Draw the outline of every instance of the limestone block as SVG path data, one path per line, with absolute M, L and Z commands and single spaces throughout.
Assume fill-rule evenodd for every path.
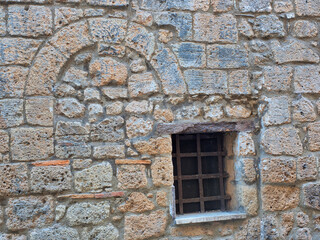
M 301 227 L 306 227 L 308 225 L 309 221 L 309 216 L 303 212 L 298 212 L 296 216 L 296 219 L 298 227 L 303 228 Z
M 5 15 L 6 15 L 4 7 L 0 7 L 0 36 L 4 36 L 6 33 L 6 26 Z
M 46 159 L 52 156 L 54 152 L 53 141 L 53 128 L 18 128 L 11 130 L 11 143 L 12 159 L 15 161 L 28 161 Z
M 241 12 L 271 12 L 272 9 L 271 4 L 272 1 L 270 0 L 241 0 L 239 3 L 239 7 Z
M 233 6 L 234 4 L 232 0 L 211 0 L 211 4 L 213 8 L 213 11 L 216 12 L 225 12 L 229 11 L 233 9 Z
M 318 174 L 318 158 L 314 156 L 309 156 L 305 157 L 299 157 L 297 161 L 297 179 L 302 180 L 312 180 L 317 178 Z
M 86 126 L 82 126 L 82 123 L 80 122 L 71 122 L 59 121 L 56 125 L 56 136 L 76 135 L 88 135 L 89 133 L 89 131 L 87 127 Z
M 54 94 L 58 97 L 74 97 L 78 94 L 74 87 L 71 86 L 67 84 L 62 83 L 58 83 L 57 85 L 56 83 Z
M 217 121 L 223 118 L 224 116 L 223 106 L 220 104 L 214 104 L 216 105 L 212 105 L 203 108 L 205 114 L 204 117 L 205 119 L 209 119 L 211 121 Z
M 143 165 L 122 165 L 118 166 L 117 174 L 117 178 L 119 182 L 118 187 L 122 189 L 134 189 L 147 187 L 148 182 L 147 184 L 146 167 Z
M 119 210 L 122 212 L 129 212 L 140 213 L 154 209 L 154 204 L 142 193 L 138 192 L 135 192 L 131 193 L 125 203 L 119 207 Z
M 158 193 L 157 191 L 156 197 L 156 201 L 159 206 L 166 207 L 168 206 L 168 200 L 167 193 L 163 191 L 159 191 Z
M 296 7 L 296 11 L 298 16 L 320 16 L 320 2 L 316 1 L 297 0 L 295 0 L 295 1 Z
M 252 216 L 257 215 L 257 212 L 259 208 L 258 194 L 256 185 L 251 186 L 245 185 L 243 185 L 239 187 L 240 189 L 240 201 L 242 206 L 244 207 L 247 214 Z
M 308 138 L 309 150 L 312 151 L 319 151 L 320 149 L 320 122 L 314 122 L 316 123 L 312 123 L 308 124 Z
M 265 183 L 294 183 L 296 180 L 296 168 L 297 170 L 296 160 L 291 158 L 285 158 L 281 157 L 283 158 L 265 158 L 261 160 L 261 174 L 262 182 Z
M 92 166 L 79 172 L 75 172 L 74 177 L 74 183 L 76 191 L 83 192 L 102 190 L 103 188 L 112 186 L 112 183 L 111 183 L 113 175 L 112 165 L 108 162 L 103 162 L 103 163 Z
M 57 205 L 55 209 L 55 221 L 59 221 L 64 217 L 66 210 L 66 206 L 64 205 Z
M 251 94 L 251 84 L 249 76 L 249 72 L 246 70 L 239 70 L 235 71 L 233 71 L 229 74 L 228 81 L 229 94 L 240 95 L 246 95 Z
M 177 43 L 172 46 L 173 50 L 177 57 L 180 64 L 180 66 L 187 68 L 191 67 L 196 68 L 201 68 L 205 67 L 206 63 L 206 59 L 205 46 L 204 44 L 200 44 L 185 42 L 181 43 Z
M 300 122 L 306 122 L 315 121 L 316 119 L 316 113 L 314 107 L 314 106 L 311 101 L 306 98 L 302 97 L 302 98 L 294 102 L 293 103 L 293 119 Z
M 88 8 L 90 9 L 84 9 L 84 16 L 89 17 L 94 17 L 103 16 L 104 12 L 104 9 L 92 9 Z
M 52 34 L 52 29 L 53 25 L 52 20 L 52 14 L 50 8 L 43 6 L 29 6 L 26 8 L 25 6 L 11 5 L 8 9 L 8 31 L 10 35 L 16 36 L 20 36 L 35 37 Z
M 241 19 L 240 23 L 238 25 L 239 33 L 244 36 L 248 38 L 250 38 L 254 37 L 254 33 L 252 27 L 248 22 L 247 20 L 243 19 Z
M 121 58 L 125 56 L 126 52 L 126 47 L 121 45 L 113 45 L 107 44 L 100 42 L 98 44 L 98 52 L 99 56 L 113 56 Z
M 90 157 L 91 155 L 91 146 L 86 143 L 89 141 L 89 137 L 86 135 L 68 135 L 66 136 L 62 136 L 56 137 L 55 153 L 58 158 L 83 158 Z
M 83 117 L 85 113 L 85 106 L 78 101 L 77 99 L 73 98 L 62 98 L 64 99 L 59 99 L 57 104 L 56 109 L 58 113 L 63 115 L 69 118 L 76 118 Z
M 193 120 L 199 117 L 201 113 L 201 108 L 199 106 L 195 106 L 191 105 L 192 106 L 185 106 L 177 110 L 175 116 L 176 114 L 176 119 L 181 120 Z
M 147 101 L 148 100 L 145 100 L 141 101 L 135 101 L 129 102 L 127 106 L 125 107 L 125 111 L 129 113 L 136 114 L 144 114 L 151 113 L 151 112 L 153 109 L 153 105 L 152 103 Z
M 96 124 L 92 124 L 90 128 L 90 134 L 91 140 L 97 142 L 97 141 L 112 142 L 116 142 L 124 139 L 124 132 L 123 128 L 124 124 L 124 120 L 122 117 L 118 116 L 113 116 L 115 117 L 108 117 L 106 118 L 102 121 Z
M 315 37 L 318 35 L 318 31 L 317 26 L 315 23 L 305 20 L 299 20 L 295 22 L 293 28 L 293 32 L 295 36 L 300 38 Z
M 267 185 L 262 188 L 262 207 L 264 211 L 283 211 L 285 210 L 294 208 L 298 206 L 299 202 L 299 188 L 294 187 L 280 186 L 275 186 Z
M 120 144 L 107 144 L 109 145 L 98 146 L 93 148 L 93 157 L 97 159 L 101 159 L 116 158 L 121 158 L 125 157 L 125 150 L 124 145 Z
M 162 29 L 161 28 L 158 32 L 158 40 L 163 43 L 167 43 L 170 42 L 173 38 L 173 32 L 168 30 Z
M 228 116 L 232 118 L 247 118 L 251 116 L 251 110 L 242 105 L 238 105 L 230 106 L 232 105 L 227 105 L 225 109 Z
M 222 43 L 236 43 L 238 39 L 237 22 L 234 16 L 230 14 L 223 14 L 219 16 L 215 16 L 211 14 L 205 13 L 196 13 L 194 16 L 194 40 L 199 41 L 203 41 L 211 43 L 219 42 Z
M 100 101 L 101 99 L 99 90 L 95 88 L 86 88 L 84 91 L 84 101 L 88 102 L 89 101 Z
M 141 136 L 145 136 L 149 134 L 152 131 L 153 127 L 153 121 L 149 119 L 144 120 L 144 118 L 132 117 L 130 117 L 126 122 L 126 131 L 127 135 L 129 138 L 133 138 Z
M 102 93 L 112 100 L 117 99 L 126 99 L 128 96 L 128 92 L 127 88 L 121 87 L 103 87 L 102 89 Z
M 264 88 L 268 91 L 289 91 L 291 88 L 291 84 L 293 76 L 293 71 L 292 67 L 282 66 L 277 66 L 269 67 L 269 66 L 263 68 L 264 79 L 263 84 Z
M 88 109 L 88 118 L 90 123 L 92 123 L 98 121 L 103 116 L 104 112 L 102 105 L 100 104 L 92 103 L 94 104 L 89 104 Z
M 47 228 L 33 230 L 30 234 L 30 240 L 38 240 L 48 239 L 62 240 L 69 239 L 80 240 L 79 235 L 76 229 L 74 229 L 57 225 Z
M 154 110 L 154 116 L 155 120 L 162 122 L 172 122 L 174 120 L 174 116 L 172 110 L 170 109 L 161 109 L 156 107 Z
M 115 101 L 117 102 L 108 102 L 104 105 L 106 105 L 106 114 L 111 115 L 118 115 L 122 113 L 123 109 L 123 103 L 119 101 Z
M 171 153 L 172 151 L 172 147 L 171 138 L 167 137 L 161 137 L 159 138 L 152 138 L 147 141 L 140 141 L 142 140 L 136 141 L 133 144 L 133 145 L 137 151 L 141 154 L 157 155 L 162 154 Z
M 66 190 L 70 190 L 72 183 L 72 176 L 70 166 L 40 166 L 38 167 L 33 167 L 30 174 L 30 181 L 31 191 L 35 193 L 50 192 L 60 192 Z
M 283 22 L 275 15 L 263 15 L 256 17 L 256 18 L 254 22 L 253 29 L 256 35 L 256 36 L 264 38 L 273 37 L 284 37 L 286 34 Z
M 143 72 L 147 70 L 147 67 L 144 59 L 140 58 L 133 60 L 130 65 L 131 72 L 136 73 L 138 73 Z
M 167 1 L 166 4 L 166 8 L 172 10 L 172 9 L 181 10 L 188 10 L 193 11 L 200 10 L 207 11 L 209 8 L 210 0 L 177 0 L 175 1 Z
M 251 158 L 246 158 L 241 160 L 241 166 L 242 178 L 245 182 L 249 184 L 255 182 L 257 178 L 257 173 L 255 165 L 255 160 Z
M 296 235 L 296 239 L 311 240 L 313 239 L 311 232 L 309 228 L 299 228 L 301 229 L 297 229 Z
M 53 126 L 53 107 L 54 103 L 52 98 L 30 98 L 25 101 L 25 107 L 27 123 L 32 125 L 49 126 Z
M 238 135 L 237 144 L 238 142 L 237 152 L 239 156 L 245 156 L 254 155 L 256 154 L 255 150 L 255 146 L 252 133 L 244 132 L 239 132 Z
M 275 0 L 274 3 L 274 11 L 277 13 L 286 13 L 294 10 L 294 8 L 293 4 L 291 0 Z
M 90 167 L 90 166 L 92 163 L 92 159 L 74 159 L 72 163 L 72 165 L 73 169 L 77 170 L 86 168 Z
M 54 199 L 50 196 L 40 196 L 42 197 L 34 196 L 29 196 L 27 197 L 23 197 L 12 199 L 14 198 L 9 199 L 8 204 L 6 210 L 7 220 L 6 225 L 8 229 L 14 231 L 33 228 L 38 227 L 42 227 L 53 222 L 54 218 Z
M 83 17 L 83 10 L 81 9 L 66 7 L 59 7 L 55 9 L 55 14 L 54 21 L 55 29 L 58 29 L 79 19 Z
M 302 202 L 304 206 L 312 208 L 316 210 L 320 210 L 320 184 L 318 183 L 307 183 L 302 186 L 303 196 Z
M 151 72 L 145 72 L 147 73 L 136 74 L 132 74 L 129 79 L 128 81 L 128 85 L 129 95 L 132 97 L 141 97 L 150 95 L 159 91 L 159 88 Z
M 173 166 L 172 162 L 171 157 L 156 157 L 154 161 L 151 166 L 151 171 L 153 184 L 156 186 L 172 186 L 173 184 Z
M 105 202 L 91 202 L 93 203 L 86 202 L 76 203 L 70 206 L 67 211 L 66 216 L 67 222 L 69 226 L 76 226 L 84 224 L 99 224 L 103 222 L 109 217 L 110 209 L 110 205 L 108 202 L 104 201 Z
M 293 156 L 297 155 L 301 155 L 303 151 L 303 147 L 299 136 L 299 132 L 296 128 L 290 127 L 280 127 L 276 128 L 270 128 L 265 131 L 262 136 L 262 139 L 261 143 L 264 150 L 265 151 L 269 154 L 276 155 L 289 155 Z
M 320 67 L 318 66 L 299 66 L 295 68 L 295 75 L 294 82 L 295 92 L 298 93 L 320 93 L 320 70 L 319 72 Z
M 0 239 L 3 240 L 27 240 L 27 237 L 23 235 L 11 234 L 4 234 L 0 233 Z
M 5 153 L 9 151 L 9 136 L 8 132 L 1 130 L 0 131 L 0 153 Z
M 135 22 L 149 27 L 152 26 L 153 22 L 153 17 L 151 13 L 147 11 L 143 11 L 140 10 L 136 11 L 136 14 L 134 18 L 133 17 L 133 22 Z
M 6 196 L 17 195 L 27 193 L 29 189 L 28 182 L 28 169 L 26 164 L 8 164 L 4 165 L 0 165 L 0 196 Z
M 161 210 L 158 210 L 148 215 L 144 214 L 130 216 L 126 216 L 125 219 L 125 228 L 124 239 L 127 240 L 138 240 L 147 239 L 153 237 L 158 237 L 164 234 L 167 223 L 167 218 L 165 212 Z
M 77 68 L 73 67 L 70 67 L 65 74 L 64 78 L 62 80 L 67 83 L 69 83 L 73 86 L 78 87 L 76 88 L 81 87 L 81 88 L 85 87 L 89 85 L 88 77 L 88 73 L 87 72 Z
M 127 6 L 129 4 L 129 0 L 87 0 L 87 3 L 91 5 L 98 6 L 114 6 L 118 7 L 123 6 Z
M 4 100 L 0 100 L 0 129 L 15 127 L 21 125 L 23 122 L 23 100 L 17 99 L 6 99 Z
M 42 41 L 41 40 L 37 40 L 21 38 L 1 38 L 0 41 L 0 47 L 1 51 L 0 60 L 0 65 L 8 65 L 13 64 L 20 65 L 18 64 L 29 66 L 36 52 Z M 0 36 L 1 34 L 1 19 L 0 21 Z M 1 7 L 0 9 L 0 17 L 1 15 Z
M 282 124 L 291 122 L 290 103 L 290 99 L 286 96 L 281 96 L 277 97 L 267 98 L 268 104 L 268 108 L 266 112 L 263 117 L 263 122 L 265 126 L 281 125 Z
M 85 239 L 105 240 L 118 240 L 119 238 L 119 233 L 118 229 L 114 227 L 111 223 L 110 223 L 105 226 L 101 226 L 95 227 L 89 232 L 85 232 L 83 235 L 88 238 Z

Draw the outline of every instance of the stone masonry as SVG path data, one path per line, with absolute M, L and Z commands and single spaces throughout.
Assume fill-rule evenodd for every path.
M 320 145 L 320 0 L 0 0 L 0 240 L 153 240 L 199 240 L 218 239 L 223 240 L 320 239 L 320 180 L 319 169 Z M 201 123 L 240 123 L 254 121 L 254 128 L 225 134 L 228 141 L 228 167 L 231 176 L 226 189 L 233 197 L 228 210 L 246 213 L 246 219 L 198 224 L 176 225 L 172 215 L 172 195 L 173 175 L 171 135 L 158 126 L 178 126 L 174 131 L 179 132 L 183 127 Z

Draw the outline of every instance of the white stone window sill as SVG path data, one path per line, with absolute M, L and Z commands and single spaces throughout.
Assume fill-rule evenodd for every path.
M 207 213 L 197 213 L 191 214 L 177 215 L 175 219 L 175 223 L 178 225 L 185 224 L 198 223 L 211 222 L 220 221 L 233 220 L 240 219 L 244 219 L 247 217 L 246 213 L 240 212 L 209 212 Z

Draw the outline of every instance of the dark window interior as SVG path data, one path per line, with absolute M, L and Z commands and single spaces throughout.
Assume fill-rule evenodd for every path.
M 204 212 L 221 210 L 222 211 L 226 211 L 226 201 L 231 197 L 226 195 L 224 182 L 228 175 L 224 170 L 224 158 L 226 154 L 223 141 L 224 137 L 223 133 L 204 133 L 202 134 L 180 134 L 172 135 L 173 151 L 174 180 L 176 203 L 176 210 L 177 214 Z

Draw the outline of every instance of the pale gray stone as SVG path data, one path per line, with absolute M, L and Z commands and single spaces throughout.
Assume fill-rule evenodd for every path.
M 131 138 L 143 136 L 145 136 L 152 132 L 153 126 L 153 122 L 149 119 L 140 118 L 134 117 L 130 117 L 126 122 L 126 132 L 128 137 Z
M 90 232 L 85 232 L 85 237 L 86 235 L 87 239 L 101 240 L 118 240 L 119 238 L 119 232 L 110 222 L 109 224 L 105 226 L 101 226 L 93 228 Z
M 0 129 L 15 127 L 21 125 L 23 122 L 23 100 L 17 99 L 6 99 L 4 100 L 0 100 Z
M 95 142 L 101 141 L 106 142 L 116 142 L 124 139 L 124 132 L 123 128 L 124 124 L 124 120 L 123 118 L 119 116 L 114 116 L 116 117 L 108 117 L 106 118 L 102 121 L 98 123 L 91 126 L 90 133 L 91 140 Z
M 19 67 L 0 67 L 0 98 L 4 98 L 13 97 L 20 98 L 23 96 L 24 88 L 25 83 L 27 78 L 28 70 L 27 68 Z M 0 52 L 1 50 L 1 44 L 0 46 Z
M 278 97 L 274 97 L 266 99 L 268 102 L 268 107 L 267 111 L 263 117 L 263 122 L 265 126 L 280 125 L 286 123 L 290 123 L 291 121 L 290 105 L 291 105 L 288 97 L 286 96 L 280 96 Z
M 294 102 L 293 103 L 293 119 L 297 121 L 302 122 L 315 121 L 317 116 L 315 110 L 314 106 L 311 101 L 306 98 L 302 97 L 302 98 Z
M 318 1 L 297 0 L 295 0 L 295 1 L 296 7 L 296 11 L 298 16 L 320 16 L 320 2 Z
M 48 228 L 40 229 L 33 230 L 30 234 L 30 240 L 80 240 L 79 235 L 76 229 L 74 229 L 58 225 L 54 225 L 54 226 Z
M 294 23 L 293 31 L 294 35 L 300 38 L 312 37 L 316 37 L 318 35 L 318 31 L 317 26 L 315 23 L 305 20 L 299 20 Z
M 88 109 L 88 114 L 89 122 L 92 123 L 97 121 L 103 116 L 104 110 L 102 105 L 101 104 L 97 104 L 93 103 L 95 104 L 89 104 Z
M 127 88 L 121 87 L 103 87 L 101 92 L 109 98 L 113 100 L 114 99 L 126 99 L 128 96 L 128 92 Z
M 200 116 L 201 112 L 201 108 L 198 106 L 186 106 L 179 109 L 177 110 L 175 116 L 176 114 L 176 118 L 180 120 L 184 119 L 185 120 L 194 120 L 198 117 Z
M 84 126 L 83 126 L 81 122 L 71 122 L 59 121 L 56 126 L 56 136 L 76 135 L 87 135 L 89 134 L 89 130 L 88 127 Z
M 271 4 L 272 1 L 270 0 L 240 0 L 239 5 L 240 11 L 243 12 L 271 12 L 272 9 Z
M 55 152 L 57 157 L 62 159 L 69 158 L 83 158 L 90 157 L 91 153 L 91 146 L 86 143 L 90 140 L 88 135 L 68 135 L 66 136 L 62 136 L 56 137 L 56 139 Z
M 256 35 L 256 36 L 264 38 L 275 37 L 284 37 L 286 34 L 283 22 L 275 15 L 263 15 L 256 17 L 256 18 L 254 22 L 253 29 Z
M 147 73 L 137 74 L 132 74 L 129 79 L 128 82 L 128 87 L 129 95 L 132 97 L 141 97 L 148 96 L 159 91 L 159 87 L 156 82 L 151 72 L 145 72 Z
M 108 144 L 110 145 L 106 145 L 94 147 L 93 152 L 93 157 L 97 159 L 109 159 L 120 158 L 124 158 L 125 156 L 125 149 L 124 145 L 120 144 Z
M 74 98 L 62 98 L 64 99 L 59 99 L 57 105 L 57 109 L 58 113 L 62 114 L 69 118 L 76 118 L 83 117 L 85 112 L 85 106 L 76 99 Z
M 296 94 L 297 93 L 320 93 L 320 67 L 318 66 L 299 66 L 295 68 L 295 70 L 294 85 Z
M 56 205 L 55 212 L 55 221 L 59 221 L 64 217 L 66 210 L 67 209 L 65 205 L 58 205 L 57 207 Z
M 88 78 L 88 74 L 87 72 L 77 68 L 73 67 L 71 67 L 65 74 L 63 81 L 71 84 L 75 86 L 76 87 L 83 87 L 81 88 L 88 86 L 89 82 Z

